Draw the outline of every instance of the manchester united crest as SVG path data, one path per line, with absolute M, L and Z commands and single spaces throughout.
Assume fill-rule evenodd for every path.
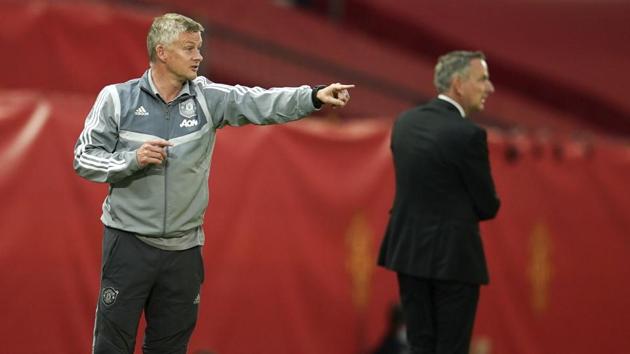
M 105 305 L 110 306 L 114 304 L 117 298 L 117 296 L 119 292 L 118 290 L 110 287 L 108 287 L 103 289 L 102 294 L 102 301 Z
M 179 104 L 179 109 L 180 115 L 186 118 L 191 118 L 195 116 L 196 114 L 195 104 L 193 99 L 191 98 Z

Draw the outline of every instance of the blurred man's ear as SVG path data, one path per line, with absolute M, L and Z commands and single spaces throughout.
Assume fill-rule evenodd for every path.
M 458 96 L 462 95 L 461 94 L 462 80 L 463 82 L 461 75 L 457 74 L 454 74 L 451 83 L 451 87 L 450 91 Z
M 166 49 L 164 45 L 163 44 L 159 44 L 157 45 L 156 46 L 156 54 L 158 60 L 163 61 L 166 59 Z

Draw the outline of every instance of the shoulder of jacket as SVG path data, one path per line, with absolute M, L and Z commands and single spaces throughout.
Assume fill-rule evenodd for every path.
M 104 87 L 102 91 L 105 95 L 106 100 L 103 105 L 105 107 L 110 107 L 118 115 L 125 112 L 133 102 L 136 102 L 138 97 L 143 95 L 152 95 L 148 92 L 145 92 L 142 88 L 142 82 L 141 78 L 137 78 L 121 83 L 111 84 Z
M 216 84 L 204 76 L 198 76 L 190 82 L 194 86 L 202 88 L 206 88 L 214 84 Z
M 119 94 L 124 93 L 128 93 L 134 90 L 138 90 L 139 92 L 141 85 L 141 79 L 137 78 L 121 83 L 111 84 L 105 87 L 106 89 L 113 90 L 117 93 Z
M 486 133 L 485 129 L 472 122 L 466 119 L 465 124 L 458 124 L 457 131 L 456 135 L 460 138 L 456 139 L 459 143 L 465 146 L 476 145 L 486 140 Z
M 421 105 L 422 106 L 416 106 L 409 109 L 400 113 L 397 118 L 397 120 L 406 119 L 410 117 L 416 117 L 423 114 L 423 111 L 425 106 Z
M 466 130 L 470 132 L 472 134 L 478 134 L 485 133 L 485 128 L 484 128 L 468 118 L 464 119 Z
M 120 95 L 119 92 L 119 88 L 116 86 L 120 84 L 111 84 L 103 87 L 100 92 L 98 96 L 97 101 L 101 100 L 103 106 L 107 106 L 111 104 L 113 101 L 118 100 Z
M 224 94 L 232 91 L 234 87 L 229 85 L 214 82 L 203 76 L 199 76 L 191 81 L 191 89 L 196 90 L 201 90 L 207 94 L 210 92 L 214 93 L 218 93 L 218 90 Z
M 457 130 L 458 134 L 464 137 L 472 137 L 477 135 L 483 132 L 484 130 L 476 124 L 467 118 L 462 118 L 460 116 L 458 120 L 451 120 L 451 128 Z
M 206 82 L 210 82 L 210 80 L 204 76 L 200 75 L 197 76 L 197 77 L 190 81 L 194 84 L 201 84 Z

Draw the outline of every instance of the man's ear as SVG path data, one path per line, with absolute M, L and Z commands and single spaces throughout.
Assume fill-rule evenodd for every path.
M 451 87 L 453 91 L 458 97 L 461 95 L 462 83 L 463 81 L 461 75 L 458 74 L 454 74 L 452 79 L 451 86 Z
M 161 61 L 165 61 L 167 56 L 166 49 L 164 45 L 163 44 L 160 44 L 156 45 L 156 54 L 157 58 Z

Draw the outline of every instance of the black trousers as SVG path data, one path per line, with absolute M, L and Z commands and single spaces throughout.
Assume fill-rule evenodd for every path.
M 200 246 L 182 251 L 167 251 L 149 246 L 130 233 L 105 227 L 103 240 L 101 286 L 96 314 L 93 343 L 93 354 L 133 354 L 139 321 L 143 310 L 147 324 L 144 338 L 143 349 L 144 354 L 185 354 L 189 340 L 196 323 L 201 285 L 203 281 L 203 265 Z
M 407 337 L 412 354 L 468 354 L 479 296 L 479 285 L 432 279 L 420 278 L 398 273 L 399 288 L 402 307 L 407 329 Z

